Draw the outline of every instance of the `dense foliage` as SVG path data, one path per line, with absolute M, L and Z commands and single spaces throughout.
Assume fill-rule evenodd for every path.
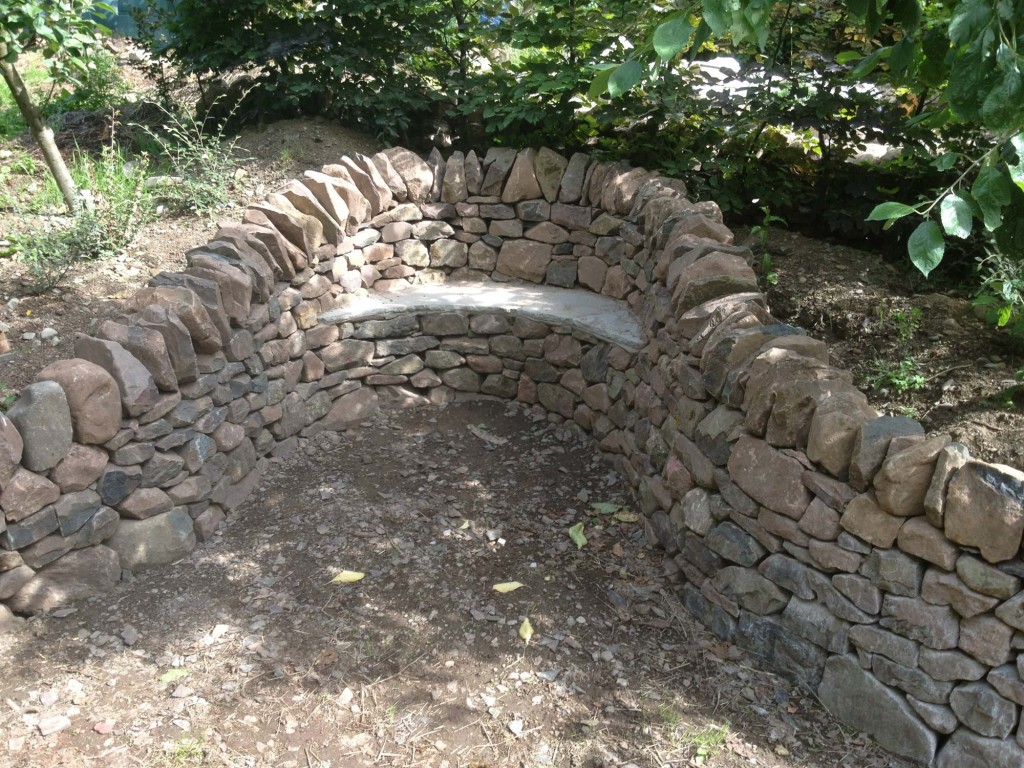
M 908 253 L 926 277 L 942 261 L 961 270 L 983 257 L 982 278 L 1002 323 L 1012 322 L 1024 284 L 1006 269 L 1024 261 L 1024 95 L 1018 46 L 1024 31 L 1024 0 L 823 0 L 678 0 L 658 6 L 636 0 L 384 0 L 374 3 L 357 0 L 173 0 L 157 19 L 167 34 L 149 39 L 152 50 L 206 81 L 231 73 L 247 73 L 257 87 L 250 95 L 263 117 L 294 109 L 337 115 L 390 141 L 537 144 L 621 157 L 687 177 L 696 193 L 715 198 L 731 215 L 753 221 L 772 216 L 825 233 L 864 238 Z M 851 162 L 871 148 L 886 150 L 868 162 Z M 711 66 L 724 55 L 730 58 L 728 70 Z

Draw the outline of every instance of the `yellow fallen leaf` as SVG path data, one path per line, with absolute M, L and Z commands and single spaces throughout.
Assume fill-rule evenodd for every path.
M 466 519 L 460 527 L 459 530 L 464 530 L 469 528 L 470 526 L 470 522 Z
M 360 581 L 364 578 L 365 574 L 362 572 L 343 570 L 334 577 L 329 583 L 333 584 L 344 583 L 352 583 Z
M 533 636 L 534 631 L 531 623 L 528 617 L 523 620 L 523 621 L 518 631 L 519 636 L 528 644 Z
M 492 590 L 503 594 L 506 593 L 511 592 L 525 585 L 517 581 L 508 582 L 495 584 L 492 588 Z
M 635 523 L 639 521 L 639 517 L 637 514 L 623 510 L 615 513 L 613 516 L 615 520 L 625 523 Z

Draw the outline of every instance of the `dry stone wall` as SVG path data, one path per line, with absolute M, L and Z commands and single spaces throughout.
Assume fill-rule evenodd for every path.
M 421 157 L 399 147 L 376 155 L 348 157 L 287 184 L 187 256 L 187 270 L 156 275 L 133 299 L 130 313 L 75 339 L 75 358 L 48 365 L 0 422 L 0 624 L 109 590 L 126 572 L 179 559 L 211 535 L 258 483 L 269 459 L 322 430 L 346 429 L 374 412 L 382 400 L 438 403 L 468 392 L 518 399 L 554 419 L 572 420 L 596 439 L 635 489 L 651 541 L 665 551 L 664 566 L 688 608 L 716 633 L 813 689 L 834 713 L 896 753 L 944 767 L 1024 765 L 1024 663 L 1018 653 L 1024 644 L 1024 475 L 1015 469 L 978 462 L 945 435 L 928 435 L 911 419 L 878 415 L 844 372 L 830 366 L 826 346 L 770 316 L 749 264 L 751 253 L 735 246 L 714 203 L 692 203 L 681 181 L 578 154 L 568 158 L 546 149 Z M 360 294 L 465 280 L 524 282 L 599 293 L 627 304 L 642 328 L 643 346 L 629 349 L 578 328 L 501 313 L 426 312 L 360 322 L 320 322 L 321 314 L 346 307 Z

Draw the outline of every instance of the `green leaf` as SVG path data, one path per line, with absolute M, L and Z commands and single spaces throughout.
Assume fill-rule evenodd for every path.
M 880 61 L 888 56 L 891 48 L 882 48 L 875 51 L 868 56 L 860 60 L 859 62 L 850 73 L 850 77 L 854 79 L 859 79 L 863 78 L 877 67 Z
M 926 277 L 940 263 L 943 257 L 945 245 L 941 230 L 935 222 L 929 220 L 921 223 L 911 235 L 908 241 L 908 252 L 913 265 Z
M 656 52 L 660 58 L 667 61 L 671 59 L 688 44 L 694 30 L 687 13 L 682 13 L 659 25 L 655 30 L 653 37 L 653 44 Z
M 897 202 L 889 201 L 877 205 L 871 212 L 867 218 L 867 221 L 884 221 L 895 220 L 917 212 L 914 207 Z
M 946 234 L 963 239 L 968 237 L 972 231 L 973 217 L 972 210 L 969 202 L 955 193 L 951 193 L 942 200 L 940 207 L 940 217 L 943 228 Z
M 607 502 L 596 502 L 591 505 L 594 510 L 601 514 L 611 514 L 621 509 L 621 505 Z
M 169 683 L 174 682 L 185 677 L 189 674 L 189 670 L 182 668 L 173 668 L 164 673 L 158 678 L 159 682 L 166 684 Z
M 1001 80 L 988 94 L 983 101 L 981 109 L 981 116 L 984 126 L 996 132 L 1001 132 L 1020 127 L 1021 120 L 1024 115 L 1024 87 L 1020 71 L 1014 66 L 1004 72 Z
M 734 7 L 733 0 L 704 0 L 702 3 L 703 19 L 715 35 L 721 36 L 731 28 Z
M 570 538 L 576 545 L 578 549 L 582 548 L 589 542 L 583 532 L 584 524 L 585 523 L 581 522 L 572 526 L 567 530 Z
M 627 92 L 631 89 L 642 79 L 644 71 L 640 62 L 635 60 L 630 60 L 621 65 L 612 72 L 608 82 L 608 91 L 611 97 L 615 98 Z
M 856 51 L 844 51 L 836 56 L 835 59 L 836 63 L 841 64 L 845 64 L 862 59 L 862 54 Z
M 916 45 L 914 39 L 907 37 L 892 47 L 891 53 L 889 59 L 889 68 L 892 73 L 898 77 L 903 76 L 907 71 L 914 59 Z
M 960 158 L 959 153 L 953 152 L 946 152 L 935 159 L 932 163 L 933 166 L 940 171 L 947 171 L 954 167 Z
M 991 22 L 994 14 L 990 2 L 986 0 L 968 0 L 959 5 L 949 25 L 948 36 L 955 46 L 969 45 Z
M 895 21 L 901 25 L 905 31 L 909 32 L 915 30 L 920 23 L 921 17 L 921 8 L 917 0 L 893 0 L 891 4 L 891 10 Z
M 615 70 L 612 68 L 602 70 L 595 76 L 588 91 L 588 95 L 591 99 L 595 100 L 599 98 L 608 91 L 610 77 Z
M 971 193 L 981 210 L 985 228 L 989 231 L 994 231 L 1003 223 L 1002 208 L 1010 203 L 1012 186 L 1009 180 L 997 166 L 985 166 L 979 173 L 971 189 Z

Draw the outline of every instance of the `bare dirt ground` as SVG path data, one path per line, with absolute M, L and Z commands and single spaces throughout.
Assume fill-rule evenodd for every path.
M 878 255 L 777 229 L 771 231 L 766 244 L 776 276 L 776 285 L 766 285 L 769 305 L 776 316 L 805 328 L 811 335 L 828 341 L 833 364 L 854 372 L 856 384 L 869 394 L 872 404 L 881 411 L 908 415 L 920 421 L 928 431 L 947 433 L 970 448 L 973 457 L 1024 468 L 1024 417 L 1021 398 L 1006 391 L 1018 383 L 1014 375 L 1024 364 L 1022 348 L 975 316 L 970 299 L 948 293 L 932 292 L 914 276 L 883 261 Z M 878 381 L 880 372 L 897 372 L 902 361 L 907 367 L 907 376 L 920 376 L 920 388 L 902 391 L 889 380 Z
M 107 595 L 27 623 L 25 631 L 1 638 L 0 765 L 24 768 L 63 766 L 257 766 L 335 768 L 346 766 L 722 766 L 907 768 L 829 718 L 810 693 L 754 668 L 740 650 L 719 642 L 691 619 L 661 576 L 658 554 L 648 548 L 625 488 L 606 462 L 574 431 L 525 414 L 516 404 L 475 400 L 438 408 L 383 413 L 362 428 L 305 442 L 293 456 L 276 463 L 260 489 L 219 534 L 182 562 L 142 572 Z M 365 574 L 358 583 L 330 583 L 343 569 Z M 567 530 L 581 522 L 588 542 L 579 550 Z M 523 585 L 503 595 L 493 585 L 516 581 Z M 526 618 L 534 630 L 528 644 L 520 632 Z

